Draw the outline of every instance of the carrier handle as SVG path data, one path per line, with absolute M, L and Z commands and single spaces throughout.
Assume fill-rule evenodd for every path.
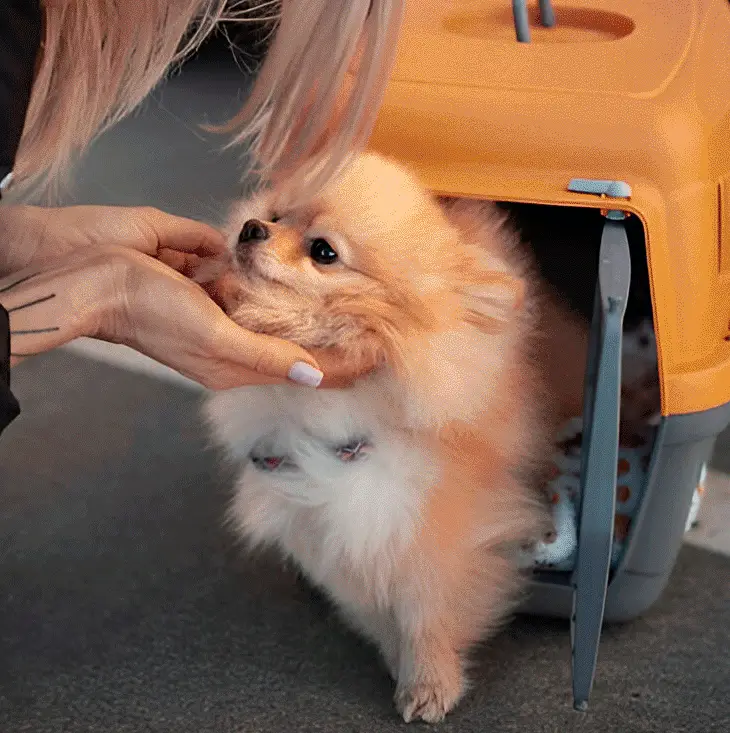
M 578 551 L 572 579 L 573 591 L 573 613 L 571 619 L 573 702 L 576 710 L 586 711 L 594 678 L 602 627 L 613 545 L 619 430 L 622 342 L 623 324 L 630 284 L 631 267 L 629 246 L 622 212 L 611 211 L 605 223 L 600 247 L 599 272 L 594 305 L 586 373 L 583 441 L 581 455 L 581 498 L 578 529 Z
M 530 37 L 529 20 L 526 0 L 512 0 L 513 15 L 517 42 L 530 43 Z M 551 0 L 539 0 L 540 18 L 541 25 L 545 27 L 553 27 L 556 23 L 555 14 L 553 9 Z

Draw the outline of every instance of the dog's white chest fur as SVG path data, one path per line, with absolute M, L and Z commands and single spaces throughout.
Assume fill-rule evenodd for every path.
M 408 544 L 416 530 L 424 498 L 435 477 L 432 462 L 412 440 L 388 426 L 367 387 L 346 390 L 319 392 L 287 387 L 242 388 L 213 396 L 205 410 L 218 441 L 227 449 L 231 457 L 242 465 L 229 515 L 237 530 L 254 543 L 274 544 L 293 557 L 315 582 L 326 584 L 350 568 L 373 573 L 377 578 L 375 585 L 388 584 L 388 568 L 397 552 Z M 363 444 L 368 448 L 344 461 L 338 447 Z

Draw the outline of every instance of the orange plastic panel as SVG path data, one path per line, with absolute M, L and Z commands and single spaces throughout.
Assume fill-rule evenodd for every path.
M 730 267 L 730 200 L 730 1 L 719 0 L 554 0 L 557 27 L 541 28 L 536 8 L 532 8 L 531 43 L 516 42 L 510 0 L 409 0 L 398 58 L 370 146 L 413 165 L 435 192 L 500 200 L 606 208 L 610 200 L 566 191 L 571 178 L 619 179 L 632 185 L 632 197 L 615 205 L 640 217 L 645 227 L 659 353 L 663 414 L 679 414 L 708 409 L 730 401 Z

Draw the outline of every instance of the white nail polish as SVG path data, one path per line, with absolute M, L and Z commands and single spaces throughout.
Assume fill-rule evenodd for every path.
M 295 362 L 288 373 L 288 378 L 292 381 L 302 385 L 313 387 L 318 387 L 322 381 L 324 376 L 322 372 L 304 362 Z

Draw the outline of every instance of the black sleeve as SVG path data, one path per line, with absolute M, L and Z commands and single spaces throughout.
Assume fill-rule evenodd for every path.
M 10 390 L 10 344 L 9 317 L 7 312 L 0 304 L 0 433 L 17 417 L 20 412 L 19 404 Z
M 36 58 L 40 43 L 42 28 L 42 13 L 39 0 L 0 0 L 0 180 L 12 170 L 24 123 L 33 83 Z
M 24 123 L 33 83 L 35 63 L 40 44 L 42 29 L 42 10 L 39 0 L 0 0 L 0 180 L 4 179 L 12 170 Z M 10 390 L 10 345 L 9 318 L 5 309 L 0 305 L 0 434 L 16 418 L 20 411 L 18 403 Z

